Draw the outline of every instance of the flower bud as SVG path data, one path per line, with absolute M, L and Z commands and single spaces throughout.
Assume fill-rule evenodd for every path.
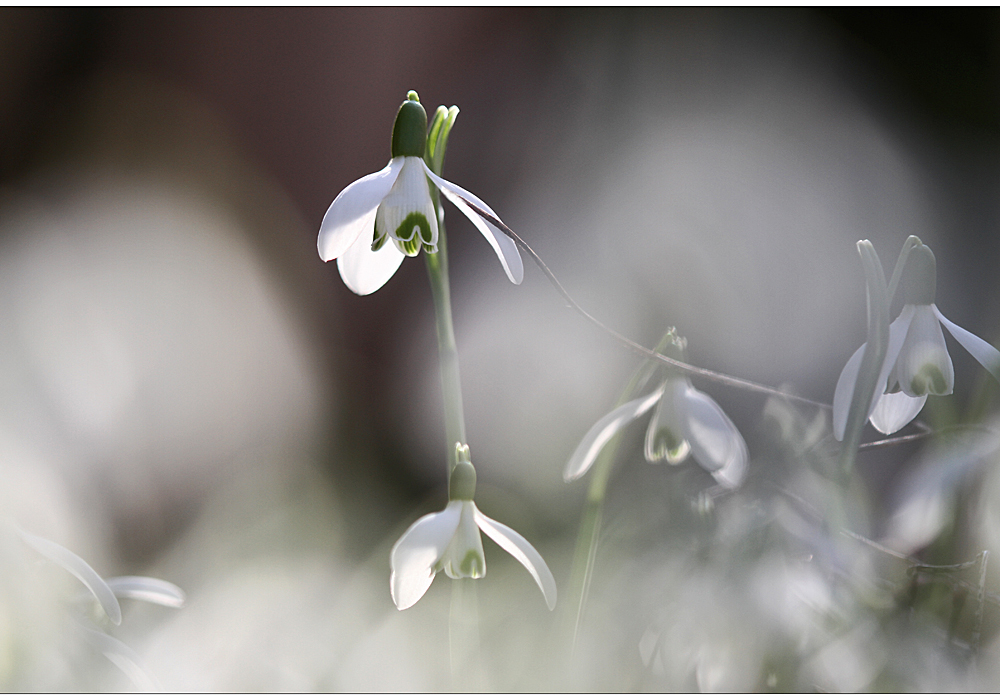
M 427 126 L 427 115 L 415 91 L 409 91 L 407 99 L 399 108 L 393 129 L 391 148 L 392 157 L 423 157 L 425 150 Z

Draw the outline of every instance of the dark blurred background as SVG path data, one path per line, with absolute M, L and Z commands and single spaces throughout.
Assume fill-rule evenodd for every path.
M 185 539 L 215 498 L 296 502 L 322 485 L 331 495 L 316 508 L 339 512 L 328 533 L 345 559 L 382 561 L 407 522 L 444 503 L 443 436 L 432 311 L 421 259 L 408 260 L 381 291 L 359 299 L 316 254 L 316 235 L 327 206 L 346 184 L 385 165 L 394 111 L 411 88 L 431 111 L 439 104 L 460 106 L 444 176 L 482 197 L 545 258 L 583 305 L 621 331 L 650 346 L 672 324 L 688 337 L 692 362 L 830 402 L 840 368 L 864 337 L 864 294 L 854 241 L 871 237 L 888 272 L 906 235 L 918 234 L 937 251 L 939 308 L 954 321 L 995 343 L 1000 329 L 996 268 L 1000 246 L 1000 12 L 993 9 L 410 9 L 5 9 L 0 10 L 0 197 L 5 405 L 0 416 L 12 454 L 32 453 L 60 485 L 40 490 L 34 516 L 63 493 L 63 529 L 87 512 L 110 567 L 151 567 Z M 582 433 L 610 407 L 636 360 L 571 313 L 527 259 L 524 285 L 512 287 L 472 226 L 447 207 L 456 327 L 482 509 L 534 538 L 573 533 L 584 487 L 563 485 L 560 470 Z M 755 449 L 763 398 L 710 387 Z M 958 412 L 983 384 L 972 359 L 955 352 Z M 870 466 L 872 485 L 888 499 L 902 454 Z M 646 477 L 623 476 L 623 489 L 643 490 Z M 243 492 L 235 485 L 250 471 L 262 481 Z M 568 553 L 551 564 L 558 578 L 568 570 Z

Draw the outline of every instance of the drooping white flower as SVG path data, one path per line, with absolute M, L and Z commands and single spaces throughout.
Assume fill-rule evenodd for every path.
M 115 625 L 121 625 L 122 615 L 118 598 L 130 598 L 176 608 L 184 607 L 185 596 L 182 590 L 168 581 L 144 576 L 126 576 L 104 579 L 82 558 L 59 544 L 24 531 L 15 525 L 15 530 L 23 542 L 36 552 L 66 570 L 82 582 L 99 605 L 104 616 Z M 142 691 L 161 691 L 160 686 L 135 652 L 122 642 L 106 633 L 83 611 L 91 607 L 84 606 L 74 611 L 72 629 L 113 663 Z M 76 602 L 90 599 L 85 595 Z
M 370 294 L 382 287 L 397 270 L 405 256 L 416 256 L 422 247 L 429 253 L 437 253 L 439 229 L 428 180 L 471 221 L 487 240 L 497 255 L 509 279 L 517 285 L 523 280 L 523 265 L 515 243 L 505 234 L 474 211 L 467 201 L 496 217 L 495 211 L 473 194 L 435 174 L 424 161 L 427 122 L 426 113 L 413 92 L 397 113 L 392 142 L 392 158 L 384 169 L 364 177 L 347 186 L 335 199 L 325 214 L 318 237 L 318 252 L 323 261 L 338 260 L 338 269 L 345 284 L 358 295 Z
M 941 325 L 981 364 L 1000 381 L 1000 352 L 989 343 L 947 319 L 939 310 L 934 302 L 936 287 L 936 264 L 933 254 L 927 246 L 920 244 L 911 249 L 909 264 L 913 267 L 911 302 L 904 305 L 897 319 L 890 324 L 888 347 L 877 385 L 878 389 L 869 408 L 868 417 L 874 427 L 884 434 L 892 434 L 913 420 L 923 407 L 928 395 L 950 395 L 954 388 L 954 369 L 945 341 Z M 849 359 L 842 371 L 835 389 L 833 405 L 833 426 L 836 439 L 842 440 L 862 358 L 866 344 L 862 345 Z
M 646 433 L 645 454 L 647 461 L 655 463 L 665 461 L 678 465 L 691 453 L 699 465 L 711 473 L 718 483 L 729 488 L 737 488 L 743 482 L 748 461 L 748 451 L 744 440 L 736 427 L 715 401 L 706 394 L 695 389 L 686 376 L 669 378 L 652 393 L 624 404 L 599 420 L 584 437 L 564 469 L 564 480 L 568 482 L 578 478 L 588 471 L 607 442 L 626 425 L 656 407 Z
M 482 514 L 472 500 L 475 486 L 475 473 L 467 459 L 468 446 L 458 446 L 465 449 L 466 460 L 459 462 L 452 474 L 451 499 L 443 511 L 426 515 L 411 525 L 395 544 L 391 553 L 390 589 L 393 600 L 399 610 L 407 609 L 416 603 L 428 589 L 437 573 L 442 570 L 451 578 L 482 578 L 487 573 L 480 532 L 485 533 L 527 569 L 541 590 L 549 610 L 554 609 L 557 595 L 555 580 L 541 555 L 527 540 L 511 528 Z

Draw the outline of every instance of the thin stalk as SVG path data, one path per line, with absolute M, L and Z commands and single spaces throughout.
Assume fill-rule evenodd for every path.
M 469 578 L 453 579 L 449 620 L 450 618 L 449 633 L 450 661 L 453 692 L 484 692 L 480 650 L 477 591 L 475 580 Z
M 446 446 L 449 485 L 452 470 L 456 463 L 455 443 L 467 444 L 457 348 L 452 319 L 445 233 L 443 223 L 439 224 L 438 254 L 424 254 L 434 303 L 443 394 Z
M 467 444 L 457 348 L 452 317 L 445 226 L 439 197 L 432 187 L 434 208 L 438 223 L 438 253 L 424 253 L 434 303 L 444 410 L 447 469 L 449 493 L 452 473 L 456 465 L 456 443 Z M 472 579 L 454 579 L 452 583 L 449 629 L 450 664 L 454 691 L 481 690 L 481 659 L 479 639 L 478 606 Z M 443 161 L 443 143 L 434 168 L 439 176 Z
M 616 340 L 630 350 L 644 357 L 692 375 L 699 376 L 715 382 L 745 390 L 777 396 L 800 403 L 829 410 L 830 404 L 806 398 L 772 387 L 711 370 L 698 367 L 651 350 L 612 329 L 593 316 L 577 303 L 559 281 L 551 270 L 536 252 L 515 232 L 502 221 L 469 200 L 462 198 L 466 205 L 484 219 L 498 228 L 510 237 L 517 245 L 529 255 L 567 304 L 589 322 Z

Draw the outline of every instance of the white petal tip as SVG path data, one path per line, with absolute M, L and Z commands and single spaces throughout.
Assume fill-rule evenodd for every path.
M 125 597 L 174 608 L 182 608 L 186 603 L 186 597 L 182 589 L 167 581 L 155 578 L 139 576 L 112 577 L 105 581 L 116 597 Z

